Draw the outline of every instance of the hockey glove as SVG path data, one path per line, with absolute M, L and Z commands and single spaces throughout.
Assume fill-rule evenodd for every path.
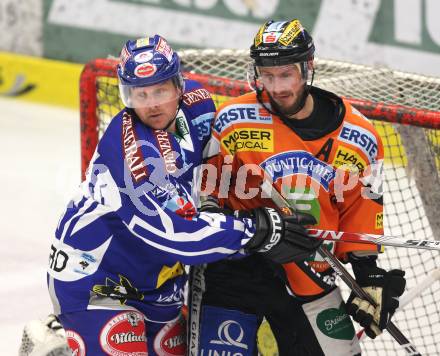
M 374 338 L 382 333 L 399 305 L 399 298 L 404 292 L 406 281 L 404 277 L 405 272 L 398 269 L 387 271 L 376 266 L 376 257 L 359 257 L 349 254 L 349 261 L 351 262 L 357 283 L 372 297 L 376 304 L 376 308 L 367 301 L 358 297 L 352 292 L 347 301 L 347 311 L 350 316 L 364 328 L 366 333 L 370 338 Z
M 44 320 L 31 320 L 25 325 L 21 342 L 18 354 L 20 356 L 26 356 L 30 355 L 35 356 L 49 356 L 53 355 L 62 356 L 71 356 L 73 351 L 69 348 L 64 329 L 55 315 L 51 314 Z
M 210 196 L 209 196 L 204 199 L 203 199 L 200 207 L 197 212 L 220 213 L 218 214 L 230 215 L 234 215 L 234 213 L 231 209 L 225 208 L 220 207 L 218 201 L 214 198 Z
M 255 221 L 256 232 L 254 236 L 245 246 L 245 250 L 250 253 L 262 253 L 267 258 L 274 262 L 282 264 L 292 262 L 297 262 L 305 259 L 315 252 L 322 242 L 321 240 L 310 237 L 303 225 L 311 225 L 316 224 L 315 218 L 311 215 L 303 213 L 295 213 L 291 215 L 284 215 L 272 208 L 267 208 L 263 207 L 254 209 L 250 212 Z

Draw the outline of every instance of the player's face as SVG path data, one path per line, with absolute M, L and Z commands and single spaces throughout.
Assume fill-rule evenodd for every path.
M 134 110 L 144 124 L 154 129 L 164 129 L 168 124 L 175 117 L 180 98 L 181 92 L 170 79 L 170 80 L 155 85 L 144 87 L 136 87 L 131 90 L 130 96 Z
M 304 87 L 305 81 L 301 73 L 300 65 L 297 63 L 283 66 L 265 67 L 257 67 L 258 75 L 258 79 L 261 83 L 272 99 L 278 106 L 281 111 L 285 113 L 288 113 L 294 109 L 301 98 Z

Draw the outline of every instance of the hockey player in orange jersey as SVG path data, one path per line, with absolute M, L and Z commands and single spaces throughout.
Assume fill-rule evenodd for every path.
M 383 208 L 381 178 L 383 147 L 379 136 L 370 122 L 346 101 L 332 93 L 313 86 L 315 46 L 311 37 L 298 20 L 277 22 L 269 21 L 260 28 L 251 47 L 252 64 L 248 76 L 253 92 L 228 101 L 217 110 L 208 152 L 209 162 L 217 167 L 217 175 L 207 174 L 205 192 L 212 194 L 202 208 L 211 211 L 240 210 L 275 204 L 260 191 L 260 184 L 266 179 L 289 201 L 294 209 L 314 216 L 317 228 L 327 230 L 383 234 Z M 280 355 L 359 355 L 361 351 L 349 314 L 365 328 L 367 335 L 373 338 L 380 334 L 398 306 L 398 297 L 403 293 L 405 285 L 404 272 L 400 270 L 387 271 L 377 266 L 378 252 L 376 245 L 354 244 L 327 242 L 326 246 L 342 261 L 351 263 L 357 282 L 371 294 L 377 303 L 377 308 L 351 294 L 345 306 L 336 284 L 334 271 L 317 253 L 305 261 L 278 266 L 259 256 L 250 256 L 242 260 L 216 262 L 192 270 L 189 355 L 229 352 L 242 355 L 256 355 L 256 346 L 241 342 L 248 334 L 255 335 L 263 316 L 268 320 L 276 339 Z

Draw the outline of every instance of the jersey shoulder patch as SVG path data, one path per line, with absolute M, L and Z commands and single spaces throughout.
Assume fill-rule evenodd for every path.
M 199 82 L 192 80 L 185 80 L 185 90 L 182 96 L 182 101 L 181 106 L 186 108 L 191 111 L 195 114 L 200 114 L 208 112 L 215 112 L 215 105 L 213 100 L 209 91 L 202 86 Z
M 208 90 L 202 87 L 201 84 L 196 81 L 190 80 L 185 80 L 185 92 L 182 97 L 181 109 L 185 113 L 186 119 L 190 125 L 194 127 L 196 131 L 197 139 L 201 141 L 205 140 L 210 135 L 211 131 L 210 129 L 215 116 L 215 104 Z
M 203 88 L 201 84 L 195 81 L 191 80 L 185 80 L 185 91 L 182 96 L 182 100 L 185 105 L 189 107 L 201 102 L 206 101 L 206 100 L 211 101 L 212 99 L 210 92 L 207 89 Z
M 272 124 L 273 122 L 272 115 L 263 107 L 257 102 L 254 92 L 235 99 L 220 107 L 217 113 L 213 128 L 215 132 L 219 134 L 233 125 L 242 123 L 261 124 Z
M 344 144 L 346 148 L 353 148 L 363 153 L 366 157 L 368 161 L 367 164 L 371 163 L 375 163 L 382 153 L 381 142 L 379 135 L 371 122 L 355 108 L 348 104 L 346 116 L 341 126 L 337 139 Z

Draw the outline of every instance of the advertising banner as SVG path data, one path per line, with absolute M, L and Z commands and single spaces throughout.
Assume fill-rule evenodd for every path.
M 440 11 L 440 0 L 367 0 L 363 1 L 341 0 L 185 0 L 44 0 L 43 48 L 45 57 L 78 62 L 85 62 L 93 58 L 118 54 L 122 45 L 127 39 L 158 33 L 165 37 L 177 48 L 248 48 L 259 26 L 268 19 L 276 20 L 298 18 L 315 37 L 318 57 L 343 60 L 359 63 L 388 66 L 395 69 L 432 75 L 440 76 L 440 22 L 435 20 Z

